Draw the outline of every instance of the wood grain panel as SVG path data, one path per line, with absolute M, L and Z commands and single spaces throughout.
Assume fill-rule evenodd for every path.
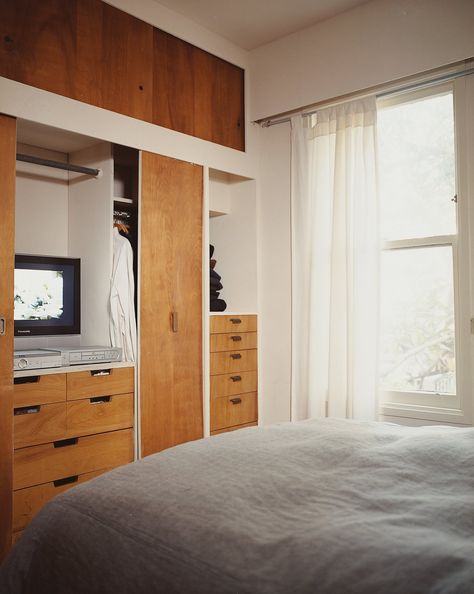
M 223 429 L 217 430 L 211 432 L 211 436 L 218 435 L 224 433 L 233 431 L 246 428 L 249 427 L 253 427 L 258 425 L 258 423 L 256 422 L 250 422 L 252 423 L 248 423 L 241 425 L 231 427 L 227 427 Z
M 74 475 L 117 466 L 131 462 L 134 456 L 133 445 L 133 430 L 127 429 L 118 431 L 78 438 L 77 443 L 61 447 L 55 447 L 52 443 L 19 449 L 14 452 L 14 463 L 13 484 L 14 490 L 24 488 Z
M 251 349 L 257 349 L 257 332 L 237 333 L 212 334 L 210 337 L 210 351 L 212 352 L 240 350 Z
M 13 402 L 13 375 L 12 371 L 13 355 L 13 274 L 14 266 L 15 188 L 16 123 L 15 119 L 0 115 L 0 161 L 1 203 L 2 211 L 0 219 L 0 317 L 6 319 L 6 336 L 0 336 L 0 562 L 10 548 L 12 535 L 11 525 L 12 507 L 12 461 L 13 441 L 12 434 L 13 418 L 12 414 Z
M 194 87 L 193 64 L 193 46 L 165 32 L 155 28 L 154 33 L 153 66 L 153 122 L 162 126 L 194 136 Z
M 183 442 L 203 437 L 202 389 L 202 190 L 203 176 L 202 167 L 150 153 L 142 153 L 141 235 L 140 337 L 141 449 L 144 456 Z M 172 312 L 177 312 L 177 332 L 172 329 Z
M 247 350 L 226 352 L 221 352 L 211 353 L 210 358 L 210 374 L 214 375 L 234 373 L 238 372 L 256 370 L 257 368 L 257 352 L 256 348 L 251 350 Z
M 18 531 L 20 532 L 14 532 L 12 535 L 12 545 L 13 545 L 19 540 L 23 533 L 23 531 Z
M 257 393 L 249 393 L 237 396 L 229 397 L 222 397 L 211 400 L 210 419 L 210 428 L 212 432 L 230 427 L 249 423 L 257 421 Z
M 231 332 L 236 333 L 249 332 L 253 332 L 257 331 L 257 315 L 226 315 L 218 316 L 214 315 L 210 317 L 210 334 Z
M 74 84 L 76 53 L 75 49 L 76 29 L 76 0 L 47 0 L 39 2 L 32 0 L 2 0 L 0 4 L 1 8 L 0 29 L 0 74 L 11 79 L 69 97 L 74 97 Z
M 59 374 L 31 376 L 28 378 L 18 378 L 18 380 L 28 380 L 27 383 L 15 383 L 14 388 L 14 407 L 21 407 L 40 404 L 46 404 L 64 401 L 66 400 L 66 374 L 57 373 Z
M 42 405 L 35 407 L 29 407 L 15 408 L 14 421 L 14 448 L 20 448 L 40 444 L 60 439 L 66 437 L 66 402 Z
M 89 399 L 73 401 L 67 403 L 67 435 L 71 437 L 132 427 L 134 410 L 133 405 L 133 394 L 121 394 L 107 397 L 107 400 L 101 400 L 93 402 Z
M 235 374 L 228 374 L 211 376 L 211 385 L 210 390 L 211 398 L 233 395 L 249 392 L 253 392 L 257 390 L 257 371 L 246 371 Z
M 67 400 L 73 400 L 118 394 L 127 394 L 134 391 L 134 368 L 130 367 L 124 368 L 107 368 L 105 364 L 103 374 L 93 371 L 75 372 L 67 374 Z
M 111 469 L 100 469 L 102 470 L 87 473 L 77 476 L 77 480 L 55 486 L 54 482 L 47 483 L 23 489 L 18 490 L 13 493 L 13 529 L 14 533 L 23 530 L 31 520 L 40 510 L 45 504 L 57 495 L 68 490 L 77 485 L 88 481 L 106 472 Z M 76 478 L 75 476 L 70 478 Z

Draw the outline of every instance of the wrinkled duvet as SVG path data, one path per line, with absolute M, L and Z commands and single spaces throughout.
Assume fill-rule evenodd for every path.
M 380 423 L 365 423 L 337 420 L 313 420 L 305 422 L 247 429 L 179 446 L 113 471 L 56 497 L 31 523 L 0 569 L 0 594 L 152 594 L 157 593 L 232 594 L 320 594 L 474 594 L 474 429 L 439 427 L 410 428 Z

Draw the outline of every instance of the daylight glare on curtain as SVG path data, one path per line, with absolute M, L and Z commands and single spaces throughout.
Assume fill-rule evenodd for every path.
M 374 419 L 376 415 L 378 286 L 379 253 L 376 178 L 376 107 L 374 97 L 319 110 L 313 119 L 296 116 L 292 120 L 292 412 L 292 419 L 297 420 L 324 415 L 361 419 Z

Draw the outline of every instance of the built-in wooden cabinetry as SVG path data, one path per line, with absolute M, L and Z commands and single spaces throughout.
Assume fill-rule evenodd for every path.
M 15 164 L 16 142 L 16 123 L 15 119 L 0 115 L 0 177 L 2 185 L 2 215 L 0 219 L 0 563 L 10 546 L 12 521 L 12 501 L 11 497 L 12 483 L 12 430 L 13 374 L 12 367 L 13 345 L 13 298 L 14 234 L 15 200 Z
M 57 494 L 117 466 L 133 461 L 134 457 L 133 427 L 134 423 L 134 368 L 110 364 L 106 367 L 95 365 L 61 369 L 56 373 L 16 372 L 14 382 L 13 436 L 14 446 L 13 469 L 13 541 L 43 505 Z
M 0 75 L 39 88 L 236 149 L 245 150 L 244 129 L 244 73 L 242 69 L 175 37 L 100 0 L 0 0 Z
M 248 315 L 232 314 L 228 315 L 210 315 L 210 427 L 211 435 L 255 425 L 258 419 L 257 360 L 257 315 Z

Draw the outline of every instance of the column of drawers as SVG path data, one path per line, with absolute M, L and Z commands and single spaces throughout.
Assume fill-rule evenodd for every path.
M 257 315 L 215 315 L 210 317 L 210 400 L 210 429 L 212 435 L 257 424 L 258 416 L 257 373 Z
M 133 436 L 134 414 L 134 368 L 101 369 L 15 378 L 14 395 L 13 525 L 14 541 L 32 518 L 46 502 L 59 493 L 88 480 L 114 467 L 133 461 L 134 455 Z

